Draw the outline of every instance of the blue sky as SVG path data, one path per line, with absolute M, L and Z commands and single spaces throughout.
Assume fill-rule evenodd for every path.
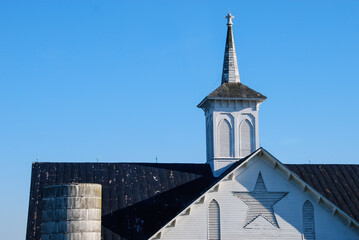
M 0 154 L 1 158 L 0 181 L 2 216 L 0 220 L 0 236 L 4 239 L 24 239 L 26 225 L 30 183 L 31 164 L 38 157 L 40 161 L 96 161 L 97 156 L 101 162 L 154 162 L 157 155 L 159 162 L 205 162 L 205 140 L 204 113 L 195 106 L 220 84 L 226 31 L 225 16 L 229 8 L 234 16 L 234 32 L 241 82 L 269 97 L 260 108 L 260 141 L 262 146 L 284 163 L 324 163 L 359 163 L 359 158 L 354 151 L 358 145 L 359 125 L 358 101 L 359 83 L 358 75 L 359 57 L 359 1 L 186 1 L 0 1 Z

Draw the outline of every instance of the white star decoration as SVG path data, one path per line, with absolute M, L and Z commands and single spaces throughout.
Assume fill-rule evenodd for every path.
M 268 192 L 266 188 L 260 171 L 259 173 L 254 190 L 251 192 L 233 192 L 233 194 L 239 198 L 245 203 L 247 204 L 249 208 L 247 213 L 246 220 L 244 224 L 243 228 L 245 228 L 252 222 L 260 216 L 261 216 L 273 225 L 278 228 L 279 228 L 273 209 L 273 205 L 274 205 L 289 193 L 287 192 Z

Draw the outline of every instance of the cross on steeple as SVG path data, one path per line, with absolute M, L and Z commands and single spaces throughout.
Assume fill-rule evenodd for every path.
M 232 20 L 233 18 L 234 20 L 234 16 L 232 16 L 230 12 L 229 12 L 227 16 L 224 17 L 227 19 L 227 25 L 233 25 Z

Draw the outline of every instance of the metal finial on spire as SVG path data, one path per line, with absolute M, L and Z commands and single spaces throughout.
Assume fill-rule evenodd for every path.
M 229 11 L 227 16 L 224 17 L 227 19 L 227 25 L 233 25 L 232 19 L 234 19 L 234 15 L 233 17 Z
M 236 54 L 234 41 L 232 25 L 233 25 L 232 21 L 233 17 L 230 12 L 229 12 L 227 16 L 226 15 L 228 29 L 227 32 L 227 36 L 225 48 L 225 51 L 223 67 L 222 80 L 222 84 L 225 83 L 239 83 L 240 81 L 239 73 Z

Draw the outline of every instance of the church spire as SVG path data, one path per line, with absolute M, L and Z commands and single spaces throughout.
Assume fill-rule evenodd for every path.
M 234 40 L 233 35 L 232 24 L 233 26 L 232 19 L 235 17 L 230 14 L 232 13 L 228 13 L 227 17 L 226 15 L 227 21 L 227 26 L 228 26 L 226 43 L 225 48 L 224 60 L 223 67 L 222 80 L 222 84 L 225 83 L 239 83 L 240 81 L 236 54 Z
M 222 84 L 203 99 L 197 107 L 204 109 L 206 120 L 206 134 L 207 162 L 211 164 L 212 169 L 215 176 L 219 176 L 224 171 L 234 162 L 244 158 L 259 148 L 259 136 L 258 113 L 260 104 L 266 99 L 266 97 L 243 84 L 240 81 L 236 56 L 232 28 L 232 21 L 233 17 L 230 13 L 226 16 L 228 29 L 226 43 L 223 67 Z

